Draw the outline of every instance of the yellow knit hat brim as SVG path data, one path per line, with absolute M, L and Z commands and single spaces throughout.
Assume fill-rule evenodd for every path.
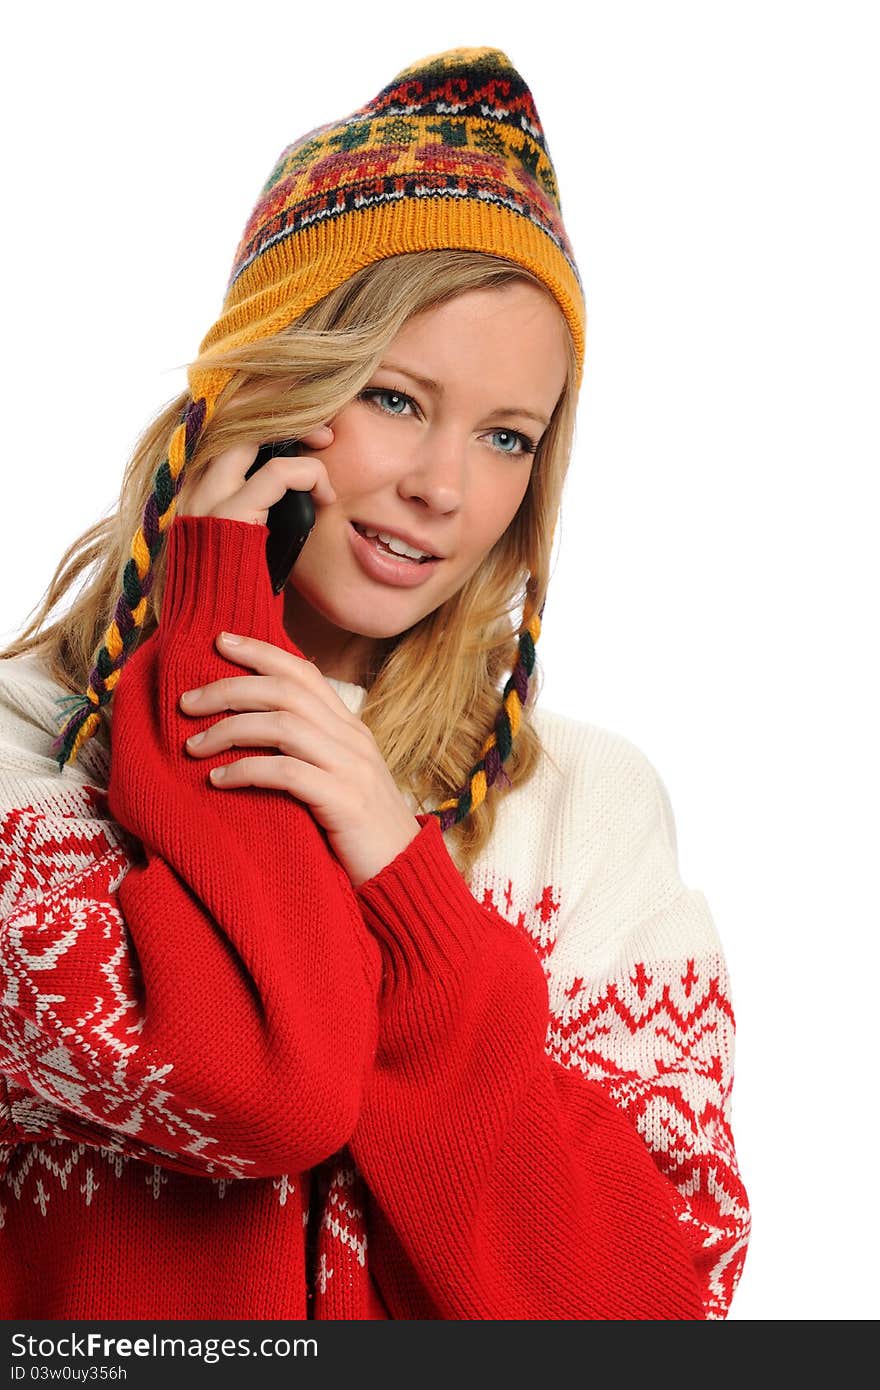
M 506 208 L 477 205 L 473 199 L 453 196 L 432 200 L 432 216 L 426 216 L 425 202 L 406 198 L 398 202 L 332 216 L 287 235 L 266 248 L 241 272 L 227 293 L 221 315 L 200 344 L 200 355 L 226 350 L 269 337 L 279 331 L 362 268 L 376 261 L 402 253 L 451 247 L 481 251 L 522 264 L 544 282 L 562 309 L 571 333 L 578 364 L 578 390 L 583 376 L 586 317 L 581 287 L 566 258 L 532 221 Z M 231 371 L 207 366 L 187 372 L 192 398 L 215 400 L 232 375 Z

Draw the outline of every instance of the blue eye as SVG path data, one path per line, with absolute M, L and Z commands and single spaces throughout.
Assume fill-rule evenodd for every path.
M 396 399 L 412 406 L 418 411 L 417 403 L 406 393 L 395 388 L 366 388 L 359 393 L 359 399 L 363 399 L 385 413 L 393 415 L 402 415 L 400 410 L 389 409 L 378 403 L 381 397 Z M 523 433 L 503 429 L 492 430 L 492 435 L 502 435 L 520 443 L 520 449 L 498 448 L 498 452 L 516 457 L 525 454 L 535 454 L 538 444 Z
M 512 431 L 499 429 L 493 432 L 496 435 L 505 435 L 509 438 L 515 441 L 519 440 L 523 447 L 522 452 L 534 453 L 536 446 L 527 436 Z M 500 452 L 511 453 L 515 450 L 501 449 Z
M 361 398 L 370 399 L 377 397 L 395 398 L 414 405 L 410 397 L 401 392 L 386 388 L 369 388 L 360 393 Z M 395 410 L 386 410 L 384 406 L 380 406 L 381 409 L 390 414 L 399 414 L 402 412 Z

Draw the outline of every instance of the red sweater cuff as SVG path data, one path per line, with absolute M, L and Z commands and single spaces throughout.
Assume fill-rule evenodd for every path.
M 283 626 L 284 596 L 273 592 L 266 559 L 267 526 L 219 517 L 185 515 L 174 518 L 167 537 L 166 581 L 162 599 L 159 625 L 179 636 L 185 631 L 188 637 L 203 636 L 213 643 L 219 631 L 228 630 L 271 642 L 302 658 L 303 653 L 289 638 Z M 205 584 L 197 582 L 200 575 L 205 575 Z
M 461 974 L 466 961 L 477 951 L 485 951 L 487 933 L 492 931 L 492 916 L 476 902 L 448 851 L 437 816 L 429 813 L 415 816 L 423 828 L 391 862 L 355 890 L 364 921 L 378 940 L 395 977 L 426 974 L 437 979 Z

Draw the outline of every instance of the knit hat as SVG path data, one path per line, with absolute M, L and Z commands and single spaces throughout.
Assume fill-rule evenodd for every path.
M 284 149 L 261 190 L 237 248 L 220 316 L 200 344 L 209 364 L 187 370 L 190 399 L 173 432 L 131 547 L 114 616 L 97 651 L 86 694 L 65 698 L 66 720 L 53 744 L 61 771 L 95 732 L 145 622 L 155 563 L 173 519 L 187 464 L 233 372 L 209 366 L 211 349 L 219 353 L 274 335 L 363 267 L 388 256 L 429 249 L 456 248 L 482 251 L 524 266 L 547 286 L 567 320 L 575 348 L 579 389 L 583 374 L 586 317 L 582 283 L 563 223 L 557 182 L 534 99 L 523 78 L 501 50 L 487 47 L 454 49 L 422 59 L 398 73 L 371 101 L 339 120 L 315 128 Z M 504 689 L 501 709 L 462 790 L 435 810 L 444 832 L 481 803 L 510 753 L 526 700 L 544 606 L 519 632 L 519 658 Z

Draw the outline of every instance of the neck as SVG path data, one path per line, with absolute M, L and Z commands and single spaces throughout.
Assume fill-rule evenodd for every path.
M 288 584 L 284 591 L 284 628 L 291 640 L 296 643 L 307 659 L 314 662 L 325 677 L 364 686 L 374 661 L 381 661 L 383 653 L 389 651 L 389 643 L 344 630 L 331 623 Z

